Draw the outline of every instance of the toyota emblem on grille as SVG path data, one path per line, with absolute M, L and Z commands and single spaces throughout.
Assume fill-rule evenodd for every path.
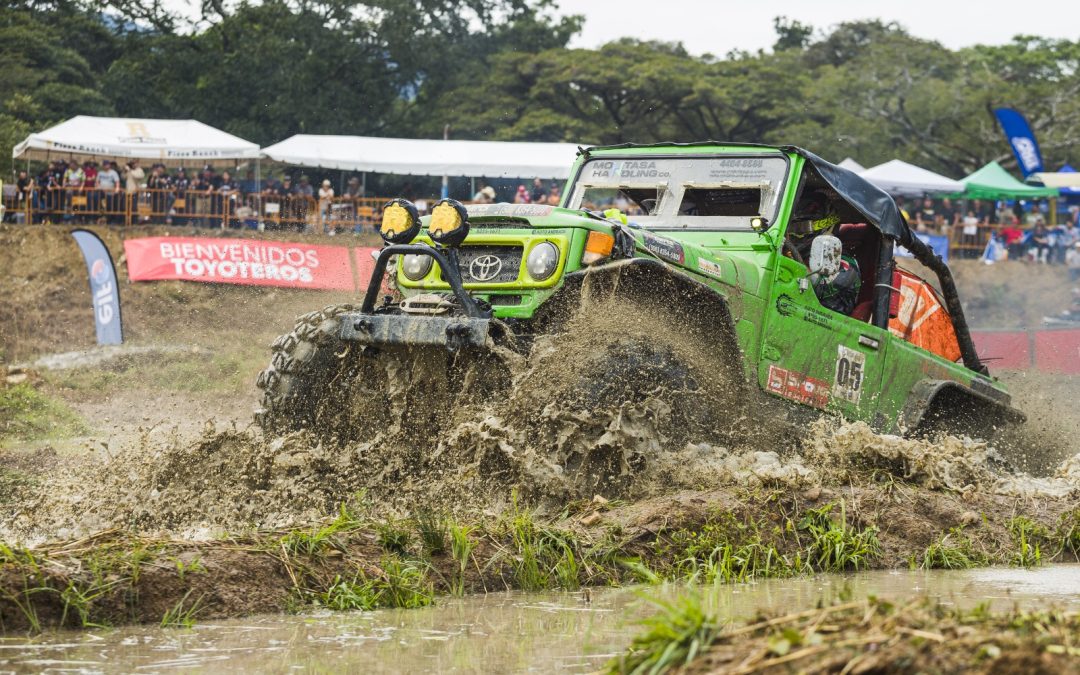
M 502 262 L 497 256 L 489 254 L 479 256 L 472 261 L 469 266 L 469 274 L 475 280 L 481 282 L 487 282 L 497 277 L 501 270 Z

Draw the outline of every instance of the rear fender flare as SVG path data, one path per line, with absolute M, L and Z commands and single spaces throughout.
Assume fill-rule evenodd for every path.
M 1025 415 L 1012 407 L 1005 401 L 1001 401 L 962 383 L 954 381 L 927 378 L 916 383 L 912 389 L 898 422 L 901 431 L 912 433 L 928 422 L 927 415 L 937 405 L 944 405 L 947 398 L 956 397 L 954 404 L 962 405 L 956 412 L 961 415 L 985 413 L 996 419 L 1009 424 L 1020 424 L 1026 420 Z

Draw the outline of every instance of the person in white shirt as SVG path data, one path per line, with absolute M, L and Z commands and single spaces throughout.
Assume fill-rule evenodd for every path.
M 334 191 L 329 180 L 323 180 L 320 188 L 318 192 L 320 220 L 323 230 L 323 232 L 332 236 L 336 233 L 335 228 L 329 226 L 329 221 L 331 213 L 331 207 L 332 201 L 335 195 Z

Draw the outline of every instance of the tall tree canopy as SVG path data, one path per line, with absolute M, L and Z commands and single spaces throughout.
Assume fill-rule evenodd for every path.
M 12 0 L 0 15 L 0 153 L 27 133 L 78 114 L 195 118 L 264 145 L 299 132 L 437 138 L 448 124 L 456 138 L 614 143 L 712 139 L 804 145 L 835 160 L 851 154 L 867 165 L 898 157 L 958 177 L 991 159 L 1012 160 L 991 113 L 996 106 L 1015 106 L 1031 119 L 1050 166 L 1080 158 L 1080 42 L 1019 36 L 1008 44 L 951 50 L 882 21 L 848 22 L 824 30 L 779 16 L 774 22 L 777 38 L 772 50 L 748 53 L 731 44 L 717 44 L 719 56 L 688 54 L 681 45 L 622 38 L 595 49 L 570 49 L 568 44 L 581 28 L 581 17 L 562 15 L 551 0 L 201 0 L 195 17 L 176 15 L 165 0 Z

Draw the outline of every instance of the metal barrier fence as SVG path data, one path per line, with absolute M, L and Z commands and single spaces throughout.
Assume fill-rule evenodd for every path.
M 142 223 L 189 225 L 207 227 L 333 232 L 356 231 L 375 227 L 387 199 L 340 197 L 322 200 L 306 195 L 279 195 L 231 192 L 142 189 L 132 193 L 120 190 L 63 189 L 35 190 L 27 196 L 8 192 L 3 195 L 6 221 L 26 224 L 53 223 L 130 225 Z

